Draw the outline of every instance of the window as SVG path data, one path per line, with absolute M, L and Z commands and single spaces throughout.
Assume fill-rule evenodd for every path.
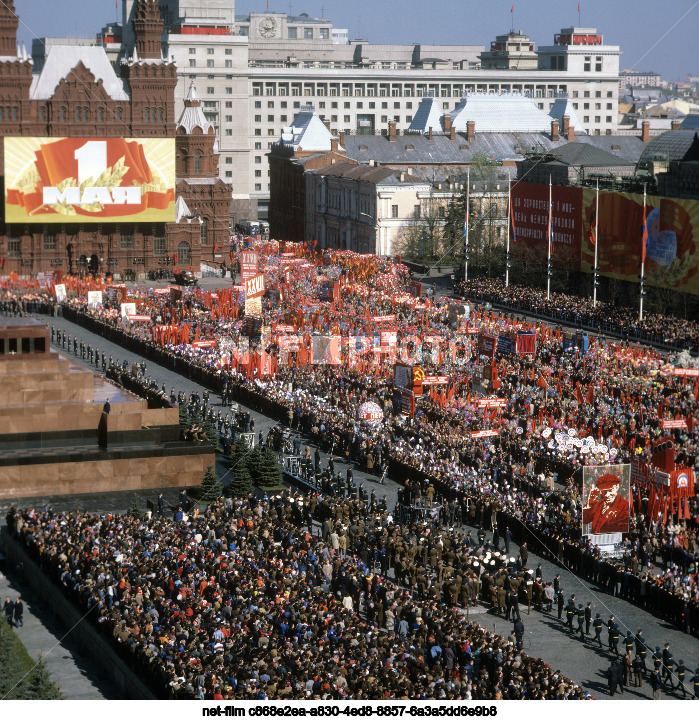
M 200 231 L 200 242 L 201 246 L 208 246 L 208 222 L 206 218 L 201 218 Z
M 230 178 L 232 177 L 232 171 L 225 171 L 225 177 Z
M 261 164 L 262 160 L 261 156 L 255 156 L 255 164 Z
M 8 237 L 7 244 L 7 254 L 9 258 L 19 258 L 21 255 L 21 239 L 14 237 Z
M 388 117 L 384 115 L 382 116 L 381 117 L 381 122 L 385 124 L 386 123 L 388 122 Z
M 260 128 L 256 128 L 254 131 L 254 135 L 259 136 L 261 135 L 261 130 Z
M 202 157 L 200 152 L 196 151 L 194 154 L 194 172 L 197 173 L 201 173 L 201 157 Z
M 375 109 L 375 102 L 369 102 L 369 109 Z
M 421 207 L 418 203 L 417 205 L 414 205 L 413 214 L 414 218 L 420 218 L 421 214 Z
M 225 94 L 232 94 L 232 87 L 226 87 L 225 90 Z
M 611 122 L 612 124 L 612 116 L 606 116 L 606 123 L 610 124 Z
M 299 101 L 295 101 L 293 104 L 294 109 L 299 109 L 300 107 L 300 103 Z
M 214 48 L 207 48 L 207 54 L 210 55 L 214 55 Z
M 257 183 L 254 186 L 255 191 L 261 191 L 261 184 Z
M 589 109 L 590 105 L 589 103 L 584 103 L 584 109 Z
M 261 101 L 255 101 L 254 106 L 257 109 L 261 109 Z
M 332 123 L 336 123 L 337 121 L 337 115 L 332 115 L 331 117 L 331 121 Z
M 122 108 L 117 108 L 116 113 L 116 119 L 120 121 L 122 118 Z
M 585 56 L 584 59 L 584 71 L 586 72 L 590 72 L 591 68 L 591 57 L 589 56 Z
M 363 109 L 363 102 L 357 102 L 357 109 Z
M 225 55 L 232 55 L 232 49 L 230 48 L 226 48 L 225 51 Z
M 232 157 L 228 156 L 224 159 L 225 164 L 232 164 Z
M 182 266 L 189 266 L 191 261 L 191 251 L 190 246 L 187 242 L 183 241 L 178 244 L 177 251 L 177 256 L 178 264 Z
M 120 248 L 124 250 L 133 249 L 133 237 L 132 233 L 122 231 L 120 235 Z
M 388 103 L 386 102 L 382 102 L 381 104 L 381 108 L 383 109 L 387 109 L 388 107 Z
M 274 121 L 274 115 L 268 115 L 267 122 L 273 123 Z
M 400 116 L 394 116 L 393 118 L 394 122 L 399 123 L 400 123 Z
M 584 124 L 585 123 L 589 123 L 590 122 L 589 117 L 588 115 L 585 115 L 583 119 Z
M 391 217 L 394 218 L 398 218 L 398 205 L 392 205 L 391 208 Z
M 578 97 L 578 92 L 577 90 L 573 90 L 571 93 L 571 97 L 576 98 Z
M 225 129 L 225 136 L 232 136 L 232 129 L 228 128 L 229 129 Z
M 254 120 L 256 123 L 260 123 L 261 121 L 261 115 L 256 115 L 254 116 Z
M 602 57 L 600 56 L 596 56 L 595 61 L 595 66 L 596 72 L 601 72 L 602 70 Z
M 189 47 L 189 54 L 192 55 L 196 54 L 196 48 Z
M 319 29 L 320 39 L 329 39 L 329 29 L 327 28 L 323 28 Z
M 255 150 L 260 150 L 261 148 L 261 142 L 256 142 L 254 146 Z
M 287 107 L 287 101 L 281 101 L 280 104 L 281 109 L 286 109 Z M 324 105 L 325 104 L 321 103 L 321 106 L 324 107 Z
M 337 109 L 338 107 L 338 103 L 336 102 L 331 102 L 331 108 L 333 109 Z
M 601 91 L 596 91 L 595 93 L 595 97 L 597 98 L 601 98 Z
M 210 86 L 208 86 L 207 89 L 207 94 L 209 94 L 213 95 L 214 93 L 214 87 Z
M 613 96 L 613 92 L 611 91 L 607 91 L 607 96 L 608 98 L 612 98 Z
M 606 108 L 607 110 L 611 110 L 613 106 L 612 103 L 606 103 Z
M 595 116 L 595 123 L 599 124 L 601 121 L 601 117 L 599 116 Z
M 261 178 L 261 170 L 255 170 L 254 173 L 254 177 L 259 178 Z
M 345 101 L 344 106 L 345 109 L 349 109 L 350 107 L 350 102 L 346 102 Z
M 344 122 L 347 123 L 351 122 L 351 116 L 347 115 L 345 115 L 344 118 Z
M 578 109 L 578 105 L 580 104 L 577 103 L 573 103 L 573 107 L 576 111 Z
M 590 91 L 586 90 L 585 92 L 584 90 L 584 96 L 585 98 L 589 98 L 590 96 Z
M 280 117 L 280 121 L 283 122 L 287 122 L 288 118 L 288 116 L 286 115 L 281 115 Z
M 297 39 L 297 28 L 295 27 L 288 27 L 288 39 Z
M 601 104 L 599 103 L 595 103 L 595 110 L 600 110 L 601 108 Z
M 225 104 L 225 108 L 230 109 L 232 108 L 232 101 L 226 101 Z
M 304 39 L 313 39 L 313 28 L 304 28 Z
M 409 115 L 407 116 L 406 117 L 406 122 L 408 123 L 412 123 L 413 117 L 414 116 Z
M 225 115 L 225 122 L 232 122 L 232 115 Z
M 166 239 L 164 233 L 160 232 L 154 236 L 153 240 L 154 256 L 163 256 L 167 254 Z
M 214 67 L 214 60 L 212 59 L 207 59 L 207 67 L 212 68 Z
M 268 135 L 271 136 L 275 135 L 275 130 L 273 128 L 269 128 L 268 131 Z
M 406 109 L 412 109 L 412 102 L 407 102 L 406 105 Z
M 104 117 L 104 112 L 103 108 L 99 108 L 98 111 L 98 121 L 103 121 Z
M 45 231 L 43 235 L 43 250 L 55 250 L 56 246 L 56 237 L 55 233 L 51 232 L 47 232 Z

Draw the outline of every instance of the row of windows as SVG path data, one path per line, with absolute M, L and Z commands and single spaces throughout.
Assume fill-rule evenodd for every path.
M 215 68 L 214 59 L 207 59 L 206 64 L 206 68 Z M 195 58 L 189 58 L 189 67 L 197 67 L 197 62 Z M 224 63 L 224 68 L 232 68 L 232 60 L 226 59 Z
M 92 120 L 89 106 L 76 107 L 74 113 L 74 120 L 79 123 Z M 17 120 L 17 108 L 4 108 L 0 107 L 0 121 L 5 120 Z M 65 106 L 58 109 L 58 118 L 63 122 L 68 122 L 68 110 Z M 106 116 L 106 108 L 99 107 L 96 111 L 96 121 L 103 122 Z M 41 107 L 39 113 L 41 121 L 45 122 L 47 118 L 47 107 Z M 122 108 L 117 107 L 113 116 L 117 121 L 121 121 L 123 113 Z M 158 109 L 158 115 L 159 119 L 162 123 L 162 109 Z M 12 110 L 12 117 L 10 117 L 10 110 Z M 152 110 L 155 114 L 155 109 Z
M 470 92 L 491 92 L 496 93 L 525 92 L 537 97 L 553 97 L 568 90 L 566 85 L 550 84 L 430 84 L 376 83 L 334 83 L 310 82 L 306 83 L 296 82 L 291 83 L 255 82 L 253 86 L 253 96 L 301 96 L 310 97 L 314 96 L 347 97 L 422 97 L 429 94 L 435 97 L 461 97 Z
M 300 37 L 298 32 L 301 28 L 293 27 L 287 27 L 287 39 L 296 39 Z M 318 28 L 318 35 L 319 39 L 324 39 L 326 40 L 330 38 L 330 28 Z M 314 28 L 310 27 L 303 27 L 303 39 L 314 39 Z
M 215 55 L 215 48 L 211 47 L 206 48 L 207 55 Z M 196 55 L 197 51 L 197 47 L 189 47 L 189 55 Z M 225 55 L 232 55 L 232 48 L 225 48 Z

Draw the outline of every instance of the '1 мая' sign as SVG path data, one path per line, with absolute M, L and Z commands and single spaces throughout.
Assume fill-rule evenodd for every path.
M 11 223 L 99 223 L 112 221 L 171 222 L 175 220 L 175 140 L 166 138 L 127 139 L 123 138 L 82 138 L 4 137 L 5 221 Z

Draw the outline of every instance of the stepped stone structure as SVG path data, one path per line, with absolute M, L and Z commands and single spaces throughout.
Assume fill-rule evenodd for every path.
M 178 408 L 149 409 L 146 401 L 111 383 L 70 358 L 50 350 L 49 330 L 37 320 L 23 318 L 0 318 L 0 498 L 20 497 L 199 485 L 208 465 L 215 463 L 212 446 L 180 441 Z M 111 412 L 105 414 L 103 407 L 108 398 Z

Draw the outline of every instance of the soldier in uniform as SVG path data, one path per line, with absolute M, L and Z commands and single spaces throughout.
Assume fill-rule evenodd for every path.
M 685 677 L 686 673 L 686 668 L 683 660 L 680 659 L 676 667 L 676 673 L 678 680 L 678 682 L 674 689 L 676 690 L 681 688 L 684 699 L 686 696 L 686 690 L 684 686 Z
M 635 639 L 635 648 L 636 656 L 640 658 L 641 663 L 643 672 L 647 671 L 646 670 L 646 665 L 645 658 L 646 660 L 647 647 L 645 643 L 645 640 L 642 634 L 642 629 L 638 627 L 637 632 Z
M 612 630 L 612 649 L 614 652 L 616 657 L 620 656 L 618 646 L 620 635 L 619 629 L 617 624 L 618 623 L 614 622 Z
M 654 653 L 653 651 L 652 659 L 654 667 L 653 672 L 658 674 L 658 679 L 659 677 L 660 670 L 662 663 L 662 654 L 660 648 L 660 646 L 656 646 Z
M 588 602 L 585 608 L 585 625 L 586 623 L 585 635 L 590 635 L 590 630 L 592 619 L 592 610 L 591 606 L 592 606 L 591 602 Z
M 604 624 L 599 613 L 597 613 L 595 619 L 593 623 L 593 627 L 595 632 L 595 641 L 597 641 L 600 647 L 602 647 L 601 634 L 602 628 Z
M 557 595 L 557 599 L 558 619 L 561 620 L 564 603 L 564 596 L 563 589 L 559 588 Z
M 627 630 L 626 636 L 624 640 L 625 648 L 625 653 L 630 654 L 633 649 L 634 644 L 634 640 L 630 630 Z
M 575 614 L 575 605 L 574 601 L 576 596 L 572 595 L 567 604 L 566 609 L 566 618 L 568 627 L 571 633 L 575 632 L 574 631 L 573 625 L 573 621 Z
M 675 665 L 672 654 L 669 648 L 669 643 L 665 643 L 662 655 L 662 671 L 661 678 L 663 682 L 669 681 L 672 687 L 672 670 L 674 665 Z
M 578 604 L 577 615 L 578 630 L 583 641 L 585 636 L 584 629 L 585 614 L 585 610 L 582 604 Z
M 611 651 L 613 647 L 612 644 L 613 631 L 613 627 L 615 622 L 615 618 L 613 614 L 612 614 L 609 619 L 607 623 L 608 635 L 608 649 Z
M 691 680 L 693 683 L 694 698 L 699 699 L 699 666 L 696 667 L 694 675 Z

